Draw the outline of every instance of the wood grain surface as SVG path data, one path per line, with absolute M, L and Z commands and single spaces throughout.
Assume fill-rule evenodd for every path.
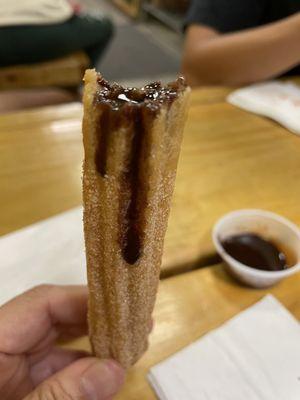
M 255 207 L 273 210 L 300 224 L 299 202 L 300 198 L 300 139 L 271 121 L 240 110 L 224 102 L 227 89 L 215 89 L 215 95 L 194 90 L 179 164 L 177 181 L 165 247 L 163 270 L 165 275 L 197 267 L 213 250 L 210 236 L 213 223 L 225 213 L 233 209 Z M 81 166 L 82 162 L 81 125 L 82 110 L 80 104 L 71 104 L 0 116 L 0 234 L 4 234 L 81 204 Z M 155 326 L 150 338 L 150 349 L 128 375 L 127 383 L 117 399 L 122 400 L 148 400 L 155 398 L 145 378 L 149 367 L 169 356 L 261 298 L 267 291 L 250 289 L 239 285 L 226 274 L 222 265 L 178 275 L 162 281 L 154 314 Z M 300 319 L 300 300 L 299 296 L 300 274 L 287 279 L 270 290 L 296 317 Z M 71 345 L 77 348 L 88 349 L 88 340 L 84 338 Z
M 300 137 L 291 133 L 272 121 L 241 110 L 225 102 L 191 105 L 182 147 L 170 220 L 166 237 L 163 263 L 165 275 L 207 264 L 209 259 L 209 255 L 214 253 L 211 237 L 211 230 L 216 221 L 227 212 L 243 208 L 255 208 L 266 209 L 280 214 L 300 225 L 300 184 Z M 198 98 L 195 92 L 193 98 Z
M 208 264 L 214 252 L 211 240 L 211 230 L 216 220 L 228 211 L 241 208 L 264 208 L 281 214 L 300 224 L 299 204 L 300 200 L 300 138 L 271 121 L 235 108 L 224 101 L 230 89 L 222 88 L 203 88 L 192 93 L 192 100 L 184 137 L 168 231 L 166 236 L 162 275 L 166 276 Z M 0 234 L 5 234 L 81 204 L 81 178 L 82 152 L 81 123 L 82 111 L 80 103 L 73 104 L 50 107 L 0 116 L 0 185 L 1 189 L 0 204 Z

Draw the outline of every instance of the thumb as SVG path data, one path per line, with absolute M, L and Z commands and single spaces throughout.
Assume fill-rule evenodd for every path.
M 74 400 L 104 400 L 109 399 L 118 392 L 123 383 L 125 373 L 119 364 L 112 360 L 99 360 L 91 357 L 78 360 L 43 382 L 31 393 L 24 400 L 38 400 L 42 399 L 53 400 L 59 400 L 63 399 Z

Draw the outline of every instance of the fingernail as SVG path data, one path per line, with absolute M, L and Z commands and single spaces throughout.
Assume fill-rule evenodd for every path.
M 97 361 L 87 369 L 81 378 L 81 389 L 85 397 L 84 398 L 88 400 L 100 400 L 105 399 L 117 393 L 124 381 L 124 371 L 117 363 L 112 360 L 100 360 L 102 361 Z

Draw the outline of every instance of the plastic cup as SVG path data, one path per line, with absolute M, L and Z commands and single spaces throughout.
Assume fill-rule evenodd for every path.
M 267 211 L 255 209 L 246 209 L 244 210 L 238 210 L 225 215 L 215 224 L 212 235 L 214 244 L 218 253 L 227 264 L 229 272 L 241 282 L 256 288 L 263 288 L 271 286 L 275 284 L 284 278 L 293 274 L 300 270 L 300 229 L 294 224 L 285 218 L 274 213 Z M 283 251 L 287 255 L 287 259 L 291 261 L 291 266 L 285 270 L 277 271 L 269 271 L 257 269 L 248 266 L 240 262 L 228 254 L 223 247 L 221 243 L 226 237 L 242 233 L 253 233 L 258 235 L 269 241 L 276 243 Z

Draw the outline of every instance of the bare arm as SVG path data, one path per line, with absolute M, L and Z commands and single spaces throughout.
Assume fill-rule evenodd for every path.
M 203 84 L 214 84 L 237 85 L 246 84 L 266 79 L 271 78 L 297 65 L 300 61 L 300 12 L 290 17 L 261 27 L 233 33 L 221 34 L 211 28 L 199 25 L 191 25 L 187 31 L 182 70 L 190 85 L 195 86 Z

